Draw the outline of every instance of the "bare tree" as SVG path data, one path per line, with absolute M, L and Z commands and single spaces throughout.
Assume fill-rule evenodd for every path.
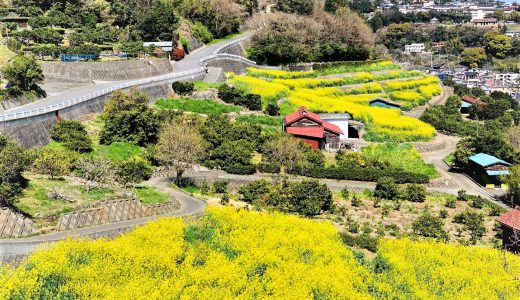
M 76 176 L 81 179 L 87 192 L 91 190 L 94 186 L 101 186 L 113 184 L 115 180 L 116 170 L 112 163 L 109 159 L 97 157 L 83 157 L 79 158 L 76 162 Z
M 285 167 L 285 171 L 290 171 L 296 166 L 298 162 L 304 159 L 304 152 L 302 152 L 302 147 L 301 142 L 287 135 L 279 135 L 266 143 L 265 148 L 264 154 L 267 160 L 277 163 L 284 167 Z
M 175 168 L 176 176 L 176 183 L 180 184 L 183 173 L 195 163 L 198 161 L 203 154 L 204 148 L 203 139 L 194 127 L 176 123 L 170 123 L 164 127 L 160 135 L 157 147 L 157 159 L 167 166 Z

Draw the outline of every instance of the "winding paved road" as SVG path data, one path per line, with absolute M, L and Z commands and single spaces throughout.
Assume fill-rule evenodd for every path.
M 113 236 L 145 224 L 150 221 L 166 217 L 178 217 L 197 216 L 201 214 L 206 204 L 202 201 L 181 191 L 173 189 L 168 186 L 169 182 L 167 179 L 154 178 L 143 184 L 145 185 L 152 186 L 165 191 L 172 195 L 180 204 L 180 208 L 176 211 L 171 213 L 143 218 L 136 219 L 115 223 L 96 226 L 65 231 L 55 232 L 47 234 L 24 238 L 12 239 L 0 239 L 0 265 L 3 260 L 8 261 L 13 258 L 17 258 L 23 256 L 41 246 L 71 237 L 87 237 L 92 238 L 108 236 Z

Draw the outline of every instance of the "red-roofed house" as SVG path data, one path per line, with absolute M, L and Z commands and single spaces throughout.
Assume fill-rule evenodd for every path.
M 502 229 L 503 246 L 512 251 L 516 252 L 520 252 L 520 207 L 517 206 L 516 208 L 509 211 L 500 216 L 497 220 L 501 225 Z
M 315 149 L 325 149 L 331 151 L 339 150 L 340 146 L 340 136 L 344 134 L 340 127 L 331 123 L 322 120 L 321 116 L 309 111 L 304 107 L 300 107 L 297 111 L 286 116 L 283 121 L 283 127 L 284 131 L 296 137 L 301 139 L 306 143 L 310 145 Z
M 462 102 L 461 105 L 461 113 L 466 114 L 470 113 L 469 112 L 469 108 L 474 105 L 485 105 L 486 103 L 482 101 L 472 97 L 465 95 L 461 97 Z

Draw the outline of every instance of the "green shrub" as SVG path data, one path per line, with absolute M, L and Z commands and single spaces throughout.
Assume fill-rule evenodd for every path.
M 357 236 L 344 232 L 340 234 L 343 241 L 347 246 L 353 247 L 357 247 L 368 250 L 375 253 L 377 251 L 378 239 L 370 236 L 367 234 L 362 234 Z
M 72 121 L 64 120 L 55 124 L 50 132 L 52 139 L 63 144 L 64 147 L 69 150 L 79 152 L 88 152 L 92 150 L 92 142 L 85 128 L 81 123 L 77 121 Z
M 213 35 L 208 29 L 208 28 L 198 21 L 195 21 L 193 25 L 193 34 L 195 38 L 201 42 L 206 43 L 210 43 L 213 39 Z
M 174 92 L 182 96 L 185 96 L 190 94 L 193 93 L 194 89 L 194 84 L 191 82 L 173 82 L 172 84 L 172 88 Z
M 474 244 L 479 240 L 480 240 L 485 233 L 486 229 L 484 225 L 484 218 L 483 214 L 469 211 L 465 211 L 454 216 L 453 222 L 461 224 L 464 224 L 466 230 L 470 231 L 470 241 Z
M 442 209 L 439 213 L 439 217 L 443 219 L 446 219 L 448 216 L 448 211 L 444 209 Z
M 263 196 L 269 193 L 269 185 L 270 185 L 268 181 L 264 179 L 260 179 L 251 182 L 247 184 L 240 187 L 238 191 L 244 201 L 250 203 L 261 198 Z
M 213 184 L 213 189 L 215 193 L 227 193 L 228 190 L 229 180 L 215 180 Z
M 259 172 L 276 174 L 280 173 L 281 169 L 281 166 L 278 164 L 273 162 L 269 162 L 261 161 L 257 166 Z
M 447 198 L 445 204 L 446 207 L 451 208 L 456 208 L 457 204 L 457 203 L 456 199 L 451 198 Z
M 377 182 L 376 187 L 374 193 L 374 197 L 384 199 L 393 200 L 397 198 L 399 194 L 399 187 L 396 183 L 394 179 L 390 177 L 382 177 L 377 180 Z
M 279 115 L 280 107 L 275 103 L 269 103 L 266 108 L 265 113 L 270 116 L 277 116 Z
M 448 235 L 444 227 L 444 221 L 440 217 L 434 216 L 426 212 L 417 219 L 412 223 L 412 229 L 414 234 L 430 238 L 433 238 L 446 241 L 448 240 Z
M 472 197 L 472 199 L 470 203 L 470 206 L 474 208 L 482 209 L 483 208 L 485 204 L 485 199 L 480 196 L 476 196 L 478 197 Z
M 405 192 L 406 200 L 408 200 L 414 202 L 424 202 L 426 199 L 426 189 L 423 185 L 417 184 L 410 184 L 406 186 Z
M 364 203 L 356 196 L 358 195 L 354 194 L 351 201 L 351 205 L 355 207 L 358 207 L 362 205 Z
M 220 199 L 220 204 L 223 205 L 228 205 L 230 201 L 229 195 L 228 193 L 224 193 L 222 196 L 221 201 Z
M 350 193 L 347 187 L 344 187 L 341 191 L 341 195 L 343 199 L 348 200 L 350 195 Z

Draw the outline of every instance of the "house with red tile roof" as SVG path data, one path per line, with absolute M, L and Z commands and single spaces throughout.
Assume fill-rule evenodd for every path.
M 461 113 L 464 114 L 468 114 L 469 112 L 469 108 L 474 105 L 485 105 L 486 103 L 482 101 L 472 97 L 465 95 L 461 97 L 462 102 L 461 105 Z
M 505 213 L 498 218 L 497 222 L 501 224 L 502 232 L 503 246 L 509 250 L 516 252 L 520 252 L 520 207 L 517 207 Z
M 340 127 L 331 123 L 325 121 L 318 115 L 308 110 L 304 107 L 300 107 L 297 111 L 286 116 L 283 121 L 283 127 L 284 131 L 297 138 L 301 139 L 306 143 L 310 145 L 315 149 L 325 149 L 329 151 L 337 151 L 340 147 L 340 136 L 344 134 L 344 133 Z

